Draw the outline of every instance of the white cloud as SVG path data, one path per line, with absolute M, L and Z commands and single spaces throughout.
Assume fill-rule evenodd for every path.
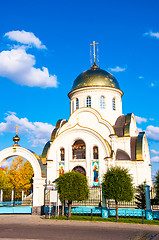
M 11 162 L 7 160 L 3 162 L 1 166 L 2 168 L 9 167 L 10 167 L 11 163 Z
M 158 39 L 159 39 L 159 32 L 155 32 L 157 33 L 151 31 L 146 33 L 143 35 L 148 35 L 152 37 L 154 37 Z
M 153 83 L 151 83 L 151 87 L 154 87 L 155 84 Z
M 115 72 L 121 72 L 126 70 L 126 68 L 122 68 L 118 66 L 114 68 L 109 68 L 110 71 Z
M 159 162 L 159 156 L 156 156 L 151 158 L 151 162 Z
M 151 154 L 156 155 L 158 155 L 159 153 L 159 151 L 157 151 L 153 149 L 151 149 Z
M 146 132 L 147 137 L 153 140 L 159 140 L 159 127 L 155 127 L 151 125 L 149 125 L 148 127 L 147 125 Z
M 142 117 L 135 116 L 136 121 L 139 125 L 140 124 L 143 122 L 147 122 L 147 119 Z
M 41 44 L 43 43 L 31 32 L 27 32 L 23 30 L 21 31 L 16 30 L 18 31 L 13 31 L 7 32 L 4 36 L 8 37 L 9 39 L 13 41 L 17 41 L 18 43 L 25 44 L 31 46 L 33 46 L 39 49 L 46 49 L 46 46 Z
M 44 88 L 51 87 L 57 87 L 57 77 L 54 75 L 50 75 L 47 68 L 43 67 L 42 66 L 42 70 L 39 68 L 35 68 L 34 66 L 36 62 L 35 60 L 35 56 L 32 55 L 27 53 L 25 49 L 21 47 L 18 48 L 0 52 L 0 76 L 5 77 L 16 83 L 20 85 L 23 85 L 31 87 L 40 87 Z
M 54 128 L 55 127 L 50 124 L 41 122 L 28 122 L 30 121 L 26 118 L 18 118 L 15 113 L 12 113 L 8 112 L 6 117 L 4 119 L 5 121 L 0 123 L 0 133 L 8 132 L 15 133 L 15 125 L 17 125 L 19 126 L 18 131 L 20 136 L 21 133 L 21 135 L 25 134 L 31 143 L 32 145 L 32 147 L 45 144 L 51 136 L 51 133 Z
M 137 77 L 140 79 L 141 79 L 145 78 L 142 76 Z
M 150 121 L 154 121 L 154 118 L 149 118 Z

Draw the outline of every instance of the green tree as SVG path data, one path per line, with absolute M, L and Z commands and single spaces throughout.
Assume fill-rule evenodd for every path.
M 136 187 L 136 192 L 135 199 L 136 199 L 135 203 L 136 203 L 138 208 L 141 209 L 146 209 L 146 205 L 145 194 L 145 188 L 146 182 L 145 182 L 141 184 Z
M 155 177 L 155 186 L 156 194 L 155 201 L 158 205 L 159 203 L 159 170 L 158 170 Z
M 71 213 L 72 201 L 82 201 L 88 199 L 89 189 L 88 190 L 88 185 L 86 177 L 82 174 L 78 172 L 72 171 L 73 172 L 64 173 L 58 180 L 57 184 L 57 188 L 60 198 L 61 201 L 68 200 L 69 210 L 69 217 L 71 217 Z
M 122 168 L 117 166 L 115 167 L 111 167 L 104 176 L 103 182 L 102 184 L 103 192 L 105 199 L 113 199 L 115 200 L 116 208 L 116 221 L 118 221 L 118 202 L 121 201 L 131 201 L 133 197 L 134 193 L 131 175 L 128 173 L 128 169 Z

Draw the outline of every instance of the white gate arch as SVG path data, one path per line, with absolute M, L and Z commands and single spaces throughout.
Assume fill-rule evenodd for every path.
M 42 178 L 42 173 L 41 168 L 39 162 L 35 156 L 32 152 L 25 148 L 23 148 L 18 145 L 17 146 L 13 145 L 13 146 L 0 151 L 0 166 L 1 166 L 3 162 L 7 160 L 8 158 L 16 156 L 20 156 L 28 160 L 32 166 L 34 172 L 33 183 L 33 206 L 43 206 L 44 204 L 44 187 L 46 178 Z

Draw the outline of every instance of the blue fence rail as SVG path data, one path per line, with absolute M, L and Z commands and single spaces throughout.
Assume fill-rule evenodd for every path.
M 114 209 L 110 209 L 99 207 L 72 207 L 71 212 L 72 214 L 91 215 L 91 209 L 93 214 L 94 215 L 98 215 L 104 217 L 102 218 L 106 218 L 117 215 L 116 214 L 116 210 Z M 142 214 L 148 220 L 158 219 L 159 221 L 159 211 L 148 211 L 141 209 L 127 209 L 123 208 L 125 209 L 118 209 L 118 215 L 121 217 L 142 217 Z M 28 207 L 0 207 L 0 214 L 32 214 L 32 207 Z M 44 213 L 51 214 L 51 215 L 55 212 L 55 208 L 53 207 L 44 207 Z M 68 207 L 65 207 L 65 213 L 68 214 Z
M 32 214 L 32 207 L 0 207 L 0 214 Z
M 71 212 L 73 214 L 84 214 L 89 215 L 91 214 L 91 210 L 94 215 L 102 215 L 103 218 L 107 218 L 112 216 L 116 216 L 116 210 L 114 209 L 110 209 L 98 207 L 72 207 Z M 159 211 L 147 211 L 143 209 L 127 209 L 123 208 L 125 209 L 118 209 L 118 215 L 122 217 L 142 217 L 142 214 L 147 220 L 158 219 L 159 219 Z M 67 215 L 68 211 L 68 207 L 65 208 L 65 212 Z
M 6 201 L 4 202 L 0 202 L 0 207 L 7 206 L 20 205 L 22 204 L 22 201 Z

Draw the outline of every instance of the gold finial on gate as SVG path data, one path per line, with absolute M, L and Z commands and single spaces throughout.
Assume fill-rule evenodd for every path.
M 17 125 L 15 126 L 16 130 L 16 135 L 13 137 L 14 145 L 18 145 L 19 140 L 20 142 L 20 137 L 17 135 L 18 131 L 18 127 L 20 126 Z
M 16 130 L 16 136 L 18 132 L 18 127 L 20 126 L 17 125 L 15 126 Z

